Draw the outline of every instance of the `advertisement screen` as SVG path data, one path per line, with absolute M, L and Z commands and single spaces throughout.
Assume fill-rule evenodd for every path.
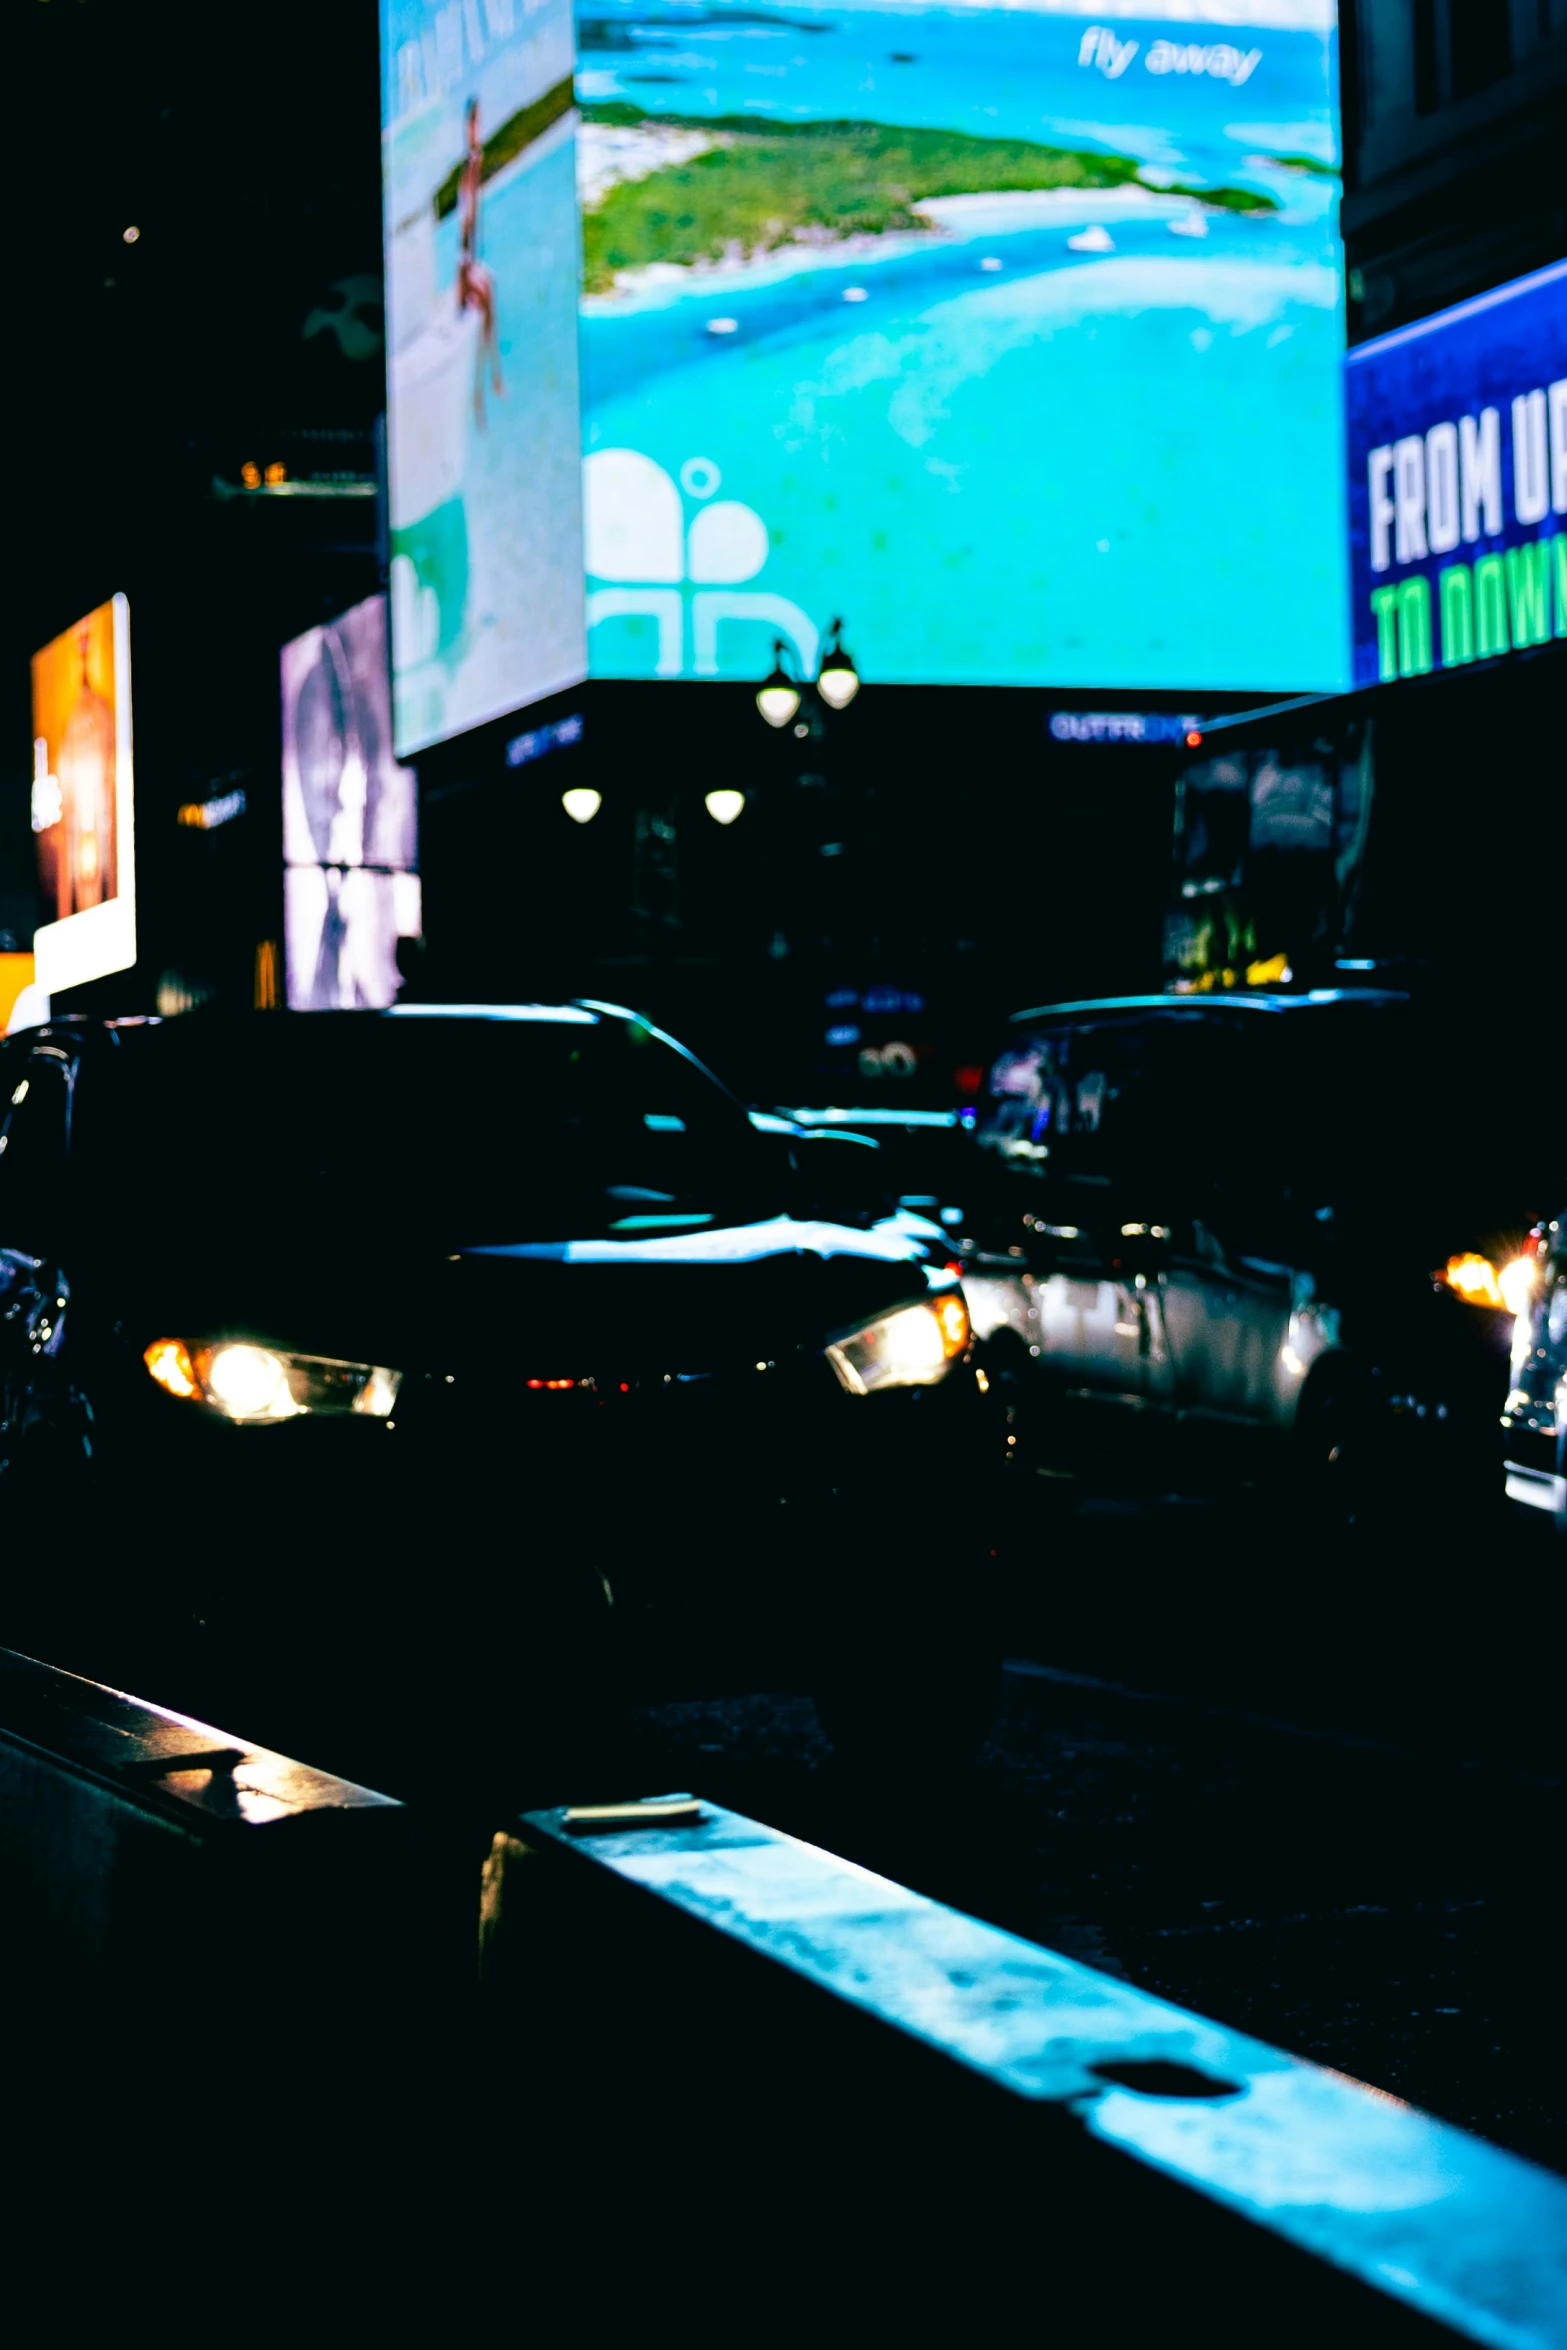
M 53 640 L 32 659 L 34 764 L 30 814 L 38 848 L 40 895 L 53 916 L 37 929 L 34 942 L 37 985 L 49 995 L 134 966 L 136 955 L 133 796 L 128 603 L 118 594 Z
M 1356 684 L 1384 682 L 1517 652 L 1567 634 L 1567 400 L 1567 263 L 1558 264 L 1351 351 L 1346 370 Z
M 397 940 L 421 933 L 415 774 L 393 757 L 386 597 L 375 596 L 284 646 L 281 656 L 286 995 L 290 1008 L 301 1010 L 385 1008 L 397 1000 Z
M 578 681 L 584 676 L 579 391 L 576 314 L 580 248 L 574 192 L 573 29 L 569 0 L 380 0 L 388 349 L 388 450 L 396 748 L 404 756 Z
M 1068 0 L 845 0 L 823 6 L 701 0 L 582 0 L 578 23 L 589 652 L 594 674 L 756 678 L 770 669 L 775 636 L 806 669 L 836 617 L 867 680 L 1194 689 L 1334 688 L 1347 678 L 1336 39 L 1333 0 L 1172 0 L 1133 9 Z

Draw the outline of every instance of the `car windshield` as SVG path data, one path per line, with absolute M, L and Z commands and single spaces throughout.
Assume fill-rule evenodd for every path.
M 253 1219 L 259 1208 L 285 1226 L 366 1226 L 463 1245 L 605 1235 L 643 1240 L 776 1214 L 784 1205 L 785 1158 L 755 1133 L 742 1109 L 706 1072 L 642 1021 L 619 1014 L 514 1008 L 507 1016 L 322 1014 L 207 1023 L 198 1015 L 126 1035 L 119 1050 L 79 1088 L 72 1157 L 90 1189 L 111 1183 L 118 1208 L 149 1224 L 207 1213 Z
M 991 1152 L 1021 1170 L 1084 1183 L 1118 1185 L 1157 1166 L 1262 1191 L 1279 1185 L 1312 1202 L 1373 1197 L 1443 1216 L 1474 1212 L 1512 1221 L 1556 1190 L 1563 1140 L 1555 1089 L 1494 1068 L 1494 1049 L 1478 1022 L 1389 999 L 1271 1012 L 1162 1009 L 1144 1015 L 1021 1024 L 990 1068 L 978 1135 Z

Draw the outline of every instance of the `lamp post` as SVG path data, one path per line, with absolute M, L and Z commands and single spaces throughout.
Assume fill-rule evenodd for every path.
M 842 639 L 843 620 L 835 619 L 830 626 L 828 644 L 819 664 L 816 690 L 822 701 L 832 710 L 839 711 L 847 707 L 859 691 L 860 679 L 854 663 Z
M 756 691 L 757 710 L 768 725 L 778 730 L 796 720 L 803 702 L 807 716 L 794 727 L 800 736 L 820 734 L 822 708 L 841 712 L 855 698 L 861 684 L 857 669 L 842 639 L 843 620 L 836 618 L 829 624 L 827 645 L 820 658 L 815 681 L 792 675 L 786 664 L 791 657 L 784 639 L 774 640 L 774 667 Z

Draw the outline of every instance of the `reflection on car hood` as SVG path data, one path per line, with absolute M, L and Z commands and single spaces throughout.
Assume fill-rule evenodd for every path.
M 384 1239 L 357 1245 L 339 1231 L 290 1244 L 279 1239 L 216 1242 L 140 1268 L 122 1320 L 138 1347 L 156 1335 L 247 1335 L 292 1349 L 410 1369 L 491 1366 L 512 1376 L 580 1374 L 603 1367 L 709 1370 L 819 1348 L 830 1335 L 923 1293 L 926 1283 L 919 1245 L 903 1235 L 777 1217 L 758 1223 L 659 1237 L 480 1244 L 437 1251 Z
M 750 1264 L 783 1254 L 809 1252 L 826 1259 L 849 1256 L 905 1265 L 919 1254 L 905 1235 L 888 1221 L 868 1232 L 828 1223 L 776 1217 L 758 1223 L 627 1241 L 602 1238 L 533 1243 L 487 1244 L 462 1251 L 465 1256 L 511 1258 L 584 1264 Z

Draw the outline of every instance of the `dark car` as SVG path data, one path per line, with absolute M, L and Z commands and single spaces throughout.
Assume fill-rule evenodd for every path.
M 974 1734 L 994 1676 L 976 1483 L 998 1451 L 958 1283 L 899 1235 L 829 1221 L 821 1185 L 684 1050 L 626 1010 L 579 1002 L 362 1014 L 53 1024 L 0 1047 L 0 1510 L 7 1562 L 4 1639 L 23 1646 L 31 1618 L 97 1663 L 103 1628 L 201 1627 L 197 1650 L 286 1681 L 343 1674 L 493 1755 L 592 1684 L 607 1623 L 768 1624 L 804 1659 L 831 1732 L 846 1743 Z M 696 1694 L 678 1639 L 664 1650 Z
M 1503 1300 L 1516 1311 L 1511 1362 L 1512 1383 L 1503 1417 L 1506 1494 L 1510 1501 L 1549 1515 L 1559 1533 L 1567 1538 L 1567 1213 L 1533 1229 L 1519 1264 L 1513 1295 Z
M 1151 997 L 1052 1005 L 1019 1014 L 990 1069 L 975 1134 L 992 1168 L 983 1229 L 964 1253 L 964 1279 L 985 1368 L 1007 1388 L 1020 1440 L 1037 1448 L 1097 1441 L 1135 1462 L 1176 1429 L 1254 1475 L 1282 1467 L 1337 1518 L 1434 1495 L 1482 1508 L 1499 1490 L 1498 1416 L 1506 1394 L 1510 1321 L 1498 1284 L 1522 1246 L 1537 1208 L 1542 1142 L 1493 1070 L 1483 1027 L 1389 991 L 1318 990 L 1306 995 Z
M 799 1164 L 832 1171 L 833 1190 L 846 1221 L 898 1233 L 916 1244 L 927 1263 L 952 1264 L 964 1210 L 953 1201 L 965 1191 L 962 1178 L 974 1168 L 974 1152 L 958 1111 L 828 1107 L 750 1111 L 752 1122 L 759 1130 L 789 1137 Z

